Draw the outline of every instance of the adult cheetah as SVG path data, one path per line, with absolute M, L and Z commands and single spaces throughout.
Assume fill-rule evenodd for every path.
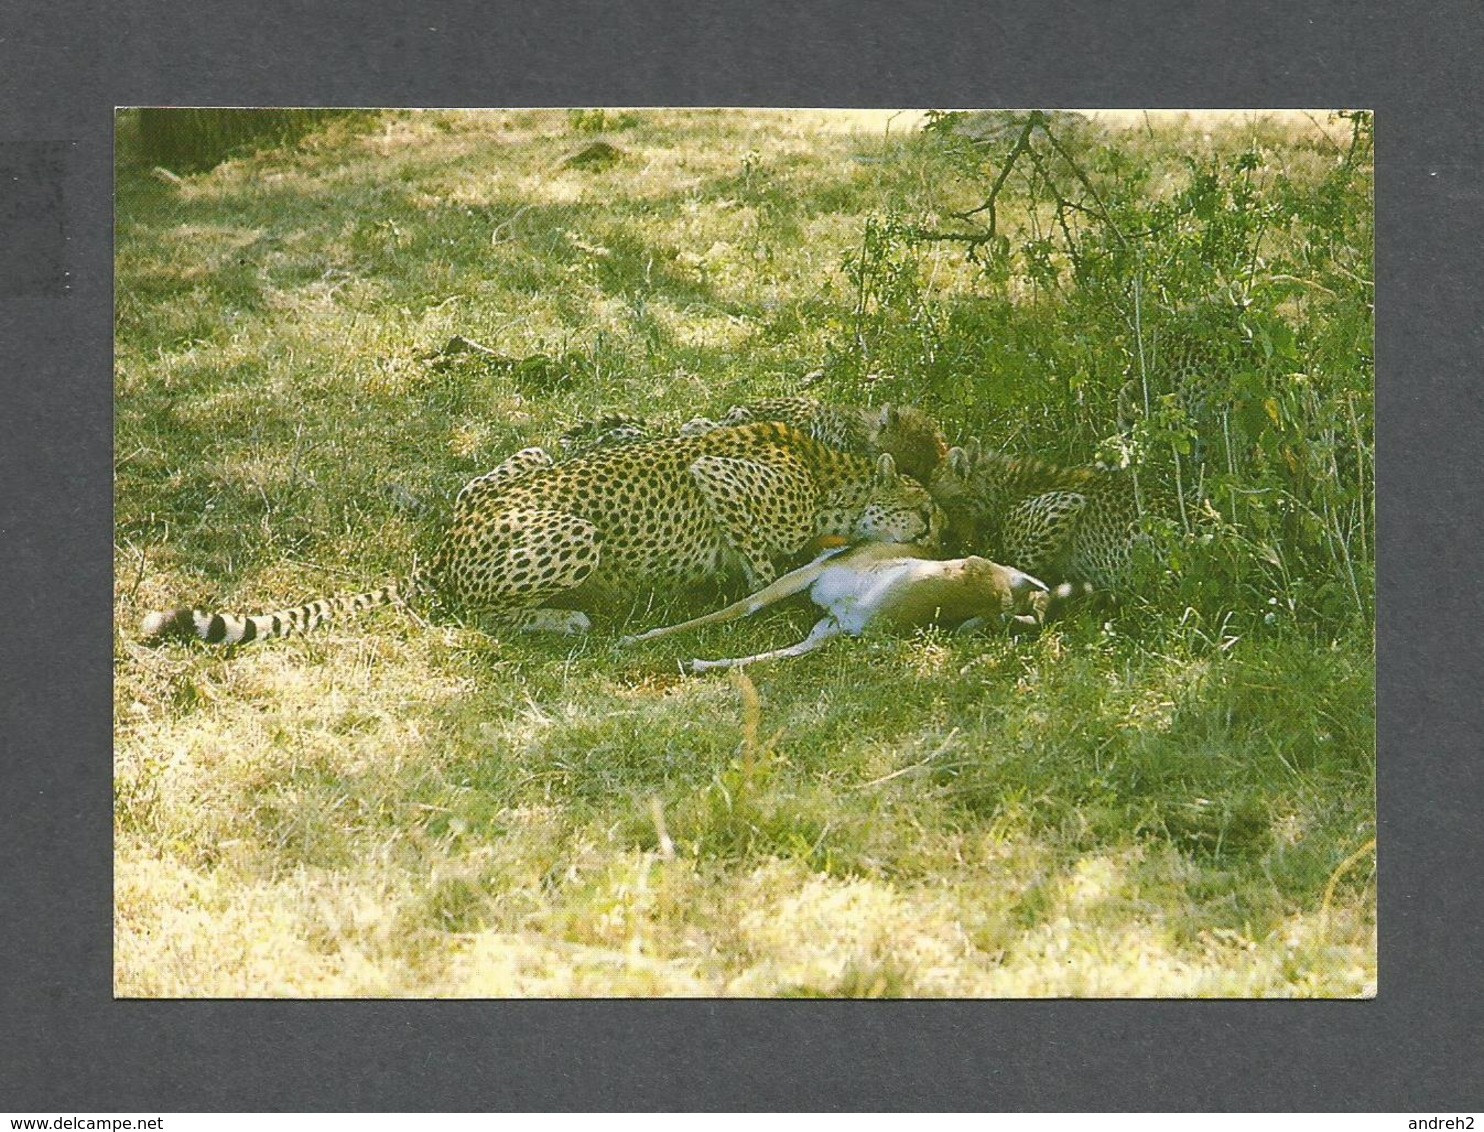
M 542 449 L 527 449 L 463 487 L 437 552 L 426 569 L 381 589 L 324 599 L 272 613 L 247 615 L 180 609 L 149 614 L 142 627 L 145 638 L 196 637 L 211 643 L 234 643 L 307 631 L 326 621 L 428 591 L 513 630 L 585 631 L 591 625 L 585 609 L 600 609 L 636 587 L 676 586 L 739 571 L 754 588 L 774 580 L 778 562 L 821 540 L 937 543 L 943 515 L 920 484 L 899 474 L 890 454 L 873 461 L 835 450 L 786 425 L 768 422 L 716 429 L 701 435 L 605 448 L 557 465 Z

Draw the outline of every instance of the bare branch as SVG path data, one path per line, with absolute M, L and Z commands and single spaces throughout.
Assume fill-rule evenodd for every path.
M 1020 155 L 1029 148 L 1029 139 L 1034 129 L 1038 126 L 1045 130 L 1045 115 L 1040 111 L 1034 110 L 1028 113 L 1025 123 L 991 188 L 987 199 L 980 205 L 966 212 L 950 214 L 956 219 L 967 221 L 980 212 L 988 212 L 987 235 L 985 243 L 996 234 L 997 225 L 996 202 L 1001 190 Z

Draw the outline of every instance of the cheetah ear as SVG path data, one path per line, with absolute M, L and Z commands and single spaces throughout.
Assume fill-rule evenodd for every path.
M 970 458 L 964 447 L 954 446 L 949 449 L 946 460 L 949 471 L 954 475 L 960 478 L 964 478 L 968 475 L 970 464 Z
M 879 418 L 880 423 L 883 428 L 894 427 L 898 424 L 899 416 L 897 406 L 891 404 L 887 404 L 882 407 Z
M 878 458 L 876 464 L 877 479 L 884 483 L 893 482 L 899 477 L 894 457 L 889 453 L 882 453 Z
M 976 463 L 981 459 L 982 453 L 982 447 L 980 439 L 976 436 L 971 438 L 967 443 L 966 448 L 966 454 L 970 463 Z

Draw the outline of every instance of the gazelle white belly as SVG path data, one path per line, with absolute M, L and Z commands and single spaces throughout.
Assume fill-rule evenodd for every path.
M 872 619 L 888 606 L 897 592 L 941 571 L 941 563 L 922 559 L 905 559 L 860 565 L 848 563 L 827 568 L 811 586 L 810 595 L 815 604 L 829 611 L 843 630 L 853 636 L 861 634 Z

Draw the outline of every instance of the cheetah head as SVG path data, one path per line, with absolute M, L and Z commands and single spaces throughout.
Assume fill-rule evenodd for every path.
M 943 514 L 927 490 L 919 482 L 898 473 L 895 460 L 888 452 L 877 459 L 875 478 L 870 496 L 853 525 L 851 536 L 854 541 L 913 543 L 934 547 L 938 545 L 944 526 Z
M 911 405 L 885 405 L 875 414 L 868 426 L 878 450 L 894 455 L 900 472 L 926 485 L 948 456 L 948 447 L 939 426 L 925 413 Z

